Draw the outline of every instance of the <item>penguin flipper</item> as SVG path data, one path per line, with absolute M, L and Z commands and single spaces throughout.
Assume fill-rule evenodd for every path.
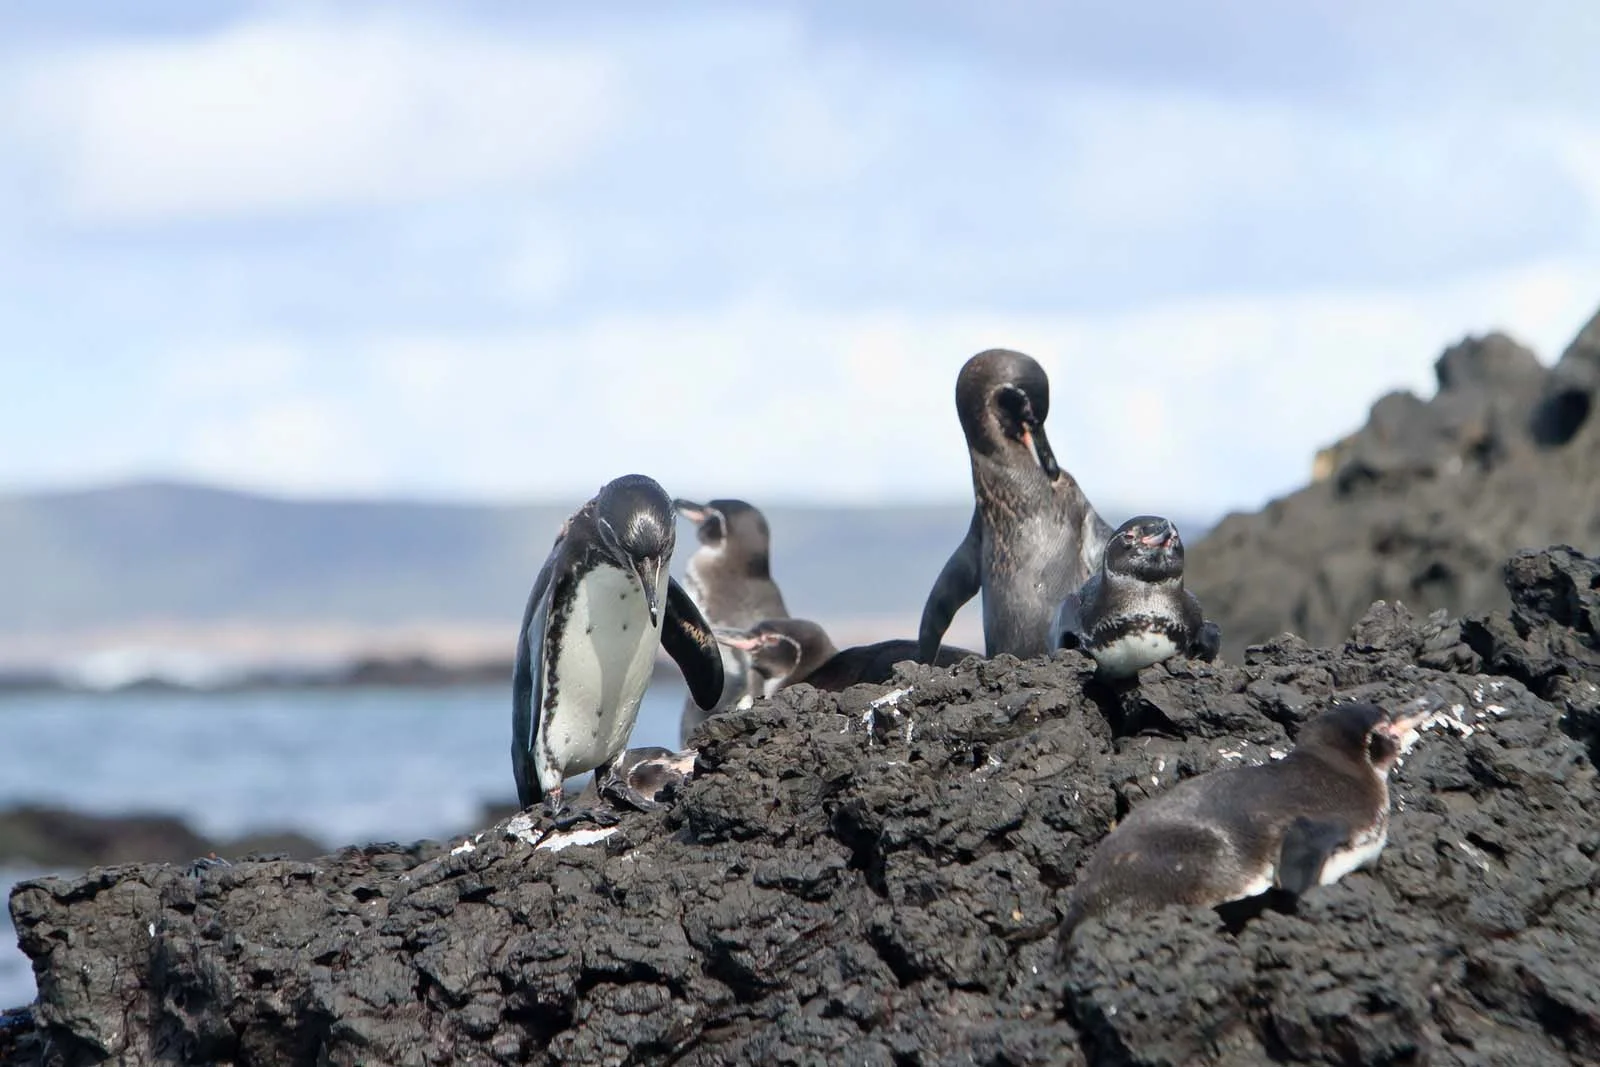
M 1084 636 L 1082 632 L 1079 597 L 1077 593 L 1069 593 L 1058 607 L 1054 622 L 1052 646 L 1058 649 L 1078 649 L 1084 647 Z
M 1299 815 L 1286 829 L 1281 845 L 1276 877 L 1278 887 L 1298 897 L 1310 888 L 1319 884 L 1322 871 L 1327 860 L 1336 850 L 1350 841 L 1350 828 L 1342 822 L 1331 820 L 1315 820 Z
M 1185 653 L 1188 657 L 1210 662 L 1220 653 L 1221 633 L 1217 623 L 1205 620 L 1201 604 L 1192 592 L 1185 590 L 1183 596 L 1183 614 L 1185 626 L 1192 635 Z
M 720 648 L 703 614 L 674 578 L 669 577 L 666 614 L 661 634 L 662 646 L 679 666 L 693 698 L 700 708 L 708 711 L 716 707 L 721 698 L 725 682 Z
M 513 733 L 511 749 L 513 769 L 520 805 L 524 809 L 543 798 L 534 759 L 538 715 L 544 701 L 544 673 L 546 626 L 556 564 L 562 539 L 558 537 L 556 544 L 538 574 L 527 602 L 518 635 L 517 652 L 513 677 Z
M 949 558 L 936 579 L 925 604 L 920 622 L 917 655 L 918 662 L 928 664 L 934 661 L 942 639 L 958 610 L 980 592 L 981 583 L 980 566 L 981 520 L 976 506 L 967 533 Z

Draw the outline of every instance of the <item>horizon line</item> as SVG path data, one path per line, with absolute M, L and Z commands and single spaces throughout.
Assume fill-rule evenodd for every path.
M 31 484 L 0 484 L 0 503 L 43 498 L 78 497 L 132 490 L 168 490 L 195 491 L 288 504 L 402 505 L 467 509 L 543 507 L 576 507 L 589 497 L 581 492 L 531 494 L 519 496 L 395 490 L 294 490 L 243 482 L 227 482 L 203 477 L 168 474 L 131 474 L 78 480 L 72 479 Z M 835 510 L 923 510 L 973 507 L 971 494 L 962 497 L 896 496 L 874 501 L 764 494 L 757 505 L 760 509 Z M 1235 508 L 1212 508 L 1204 520 L 1214 522 Z

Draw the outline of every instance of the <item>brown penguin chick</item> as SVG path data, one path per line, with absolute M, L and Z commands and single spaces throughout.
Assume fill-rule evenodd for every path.
M 1049 379 L 1034 359 L 1014 351 L 993 348 L 969 358 L 956 379 L 956 408 L 969 451 L 975 505 L 968 531 L 935 580 L 924 607 L 919 627 L 918 660 L 931 664 L 956 612 L 981 591 L 986 657 L 1006 653 L 1025 659 L 1048 654 L 1055 646 L 1054 622 L 1058 606 L 1097 569 L 1112 528 L 1099 516 L 1072 475 L 1059 466 L 1043 428 L 1049 408 Z
M 780 689 L 804 682 L 822 690 L 839 691 L 861 682 L 881 684 L 891 680 L 895 663 L 917 660 L 915 641 L 895 639 L 838 650 L 821 626 L 810 620 L 788 618 L 763 620 L 747 630 L 715 630 L 717 641 L 749 653 L 754 673 L 762 679 L 761 695 L 768 696 Z M 964 648 L 940 645 L 934 665 L 947 668 L 977 654 Z
M 1171 905 L 1215 906 L 1261 894 L 1274 886 L 1294 896 L 1376 862 L 1387 840 L 1389 804 L 1387 776 L 1425 714 L 1394 720 L 1375 704 L 1355 703 L 1334 706 L 1302 726 L 1294 748 L 1285 758 L 1257 766 L 1228 767 L 1190 778 L 1139 804 L 1099 845 L 1074 886 L 1059 934 L 1062 954 L 1068 954 L 1071 936 L 1083 920 L 1113 910 L 1136 913 Z
M 769 524 L 760 510 L 741 499 L 714 499 L 702 505 L 678 497 L 673 500 L 675 510 L 694 524 L 699 546 L 686 563 L 685 586 L 712 626 L 747 627 L 762 619 L 788 617 L 788 611 L 770 569 L 771 534 Z

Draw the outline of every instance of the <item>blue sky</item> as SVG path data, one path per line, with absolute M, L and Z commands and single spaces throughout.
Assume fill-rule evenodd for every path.
M 66 3 L 0 8 L 0 434 L 0 487 L 16 489 L 147 476 L 192 477 L 287 493 L 516 498 L 585 495 L 614 474 L 641 469 L 682 495 L 778 500 L 961 500 L 971 492 L 951 394 L 961 361 L 990 345 L 1027 350 L 1051 372 L 1054 447 L 1097 501 L 1195 515 L 1254 506 L 1305 481 L 1315 449 L 1353 428 L 1384 389 L 1431 390 L 1432 359 L 1465 334 L 1503 327 L 1551 361 L 1600 303 L 1600 79 L 1592 61 L 1600 10 L 1588 3 L 1157 2 L 1139 6 L 1008 2 L 620 3 L 446 4 Z

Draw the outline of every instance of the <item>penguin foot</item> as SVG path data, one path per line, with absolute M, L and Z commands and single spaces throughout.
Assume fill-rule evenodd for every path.
M 571 809 L 552 816 L 552 827 L 558 831 L 565 831 L 580 823 L 589 822 L 603 828 L 618 825 L 620 818 L 617 813 L 606 807 L 586 807 Z

